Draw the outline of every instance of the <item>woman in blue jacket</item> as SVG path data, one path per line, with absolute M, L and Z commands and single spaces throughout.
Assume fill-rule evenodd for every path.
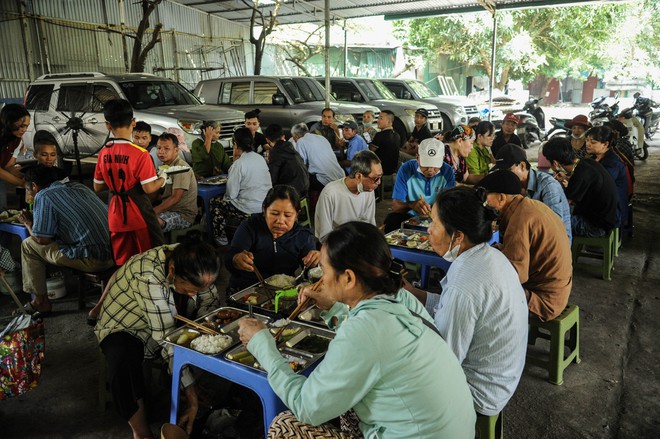
M 277 185 L 268 192 L 263 204 L 263 212 L 244 220 L 235 233 L 225 260 L 226 265 L 231 274 L 229 288 L 235 290 L 243 289 L 258 282 L 254 270 L 256 266 L 265 278 L 278 274 L 293 275 L 301 265 L 309 267 L 318 265 L 321 255 L 316 249 L 315 239 L 310 229 L 301 226 L 296 222 L 300 206 L 300 197 L 292 186 Z

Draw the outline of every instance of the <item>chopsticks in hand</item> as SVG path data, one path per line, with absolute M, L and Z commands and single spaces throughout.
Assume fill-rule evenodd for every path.
M 298 305 L 291 314 L 288 318 L 289 322 L 281 327 L 279 329 L 274 336 L 275 341 L 278 341 L 284 331 L 291 321 L 297 317 L 308 305 L 311 299 L 308 297 L 300 303 Z M 322 280 L 320 280 L 311 286 L 312 291 L 318 291 L 322 284 Z
M 177 314 L 175 318 L 207 334 L 214 335 L 220 335 L 220 333 L 208 327 L 191 320 Z

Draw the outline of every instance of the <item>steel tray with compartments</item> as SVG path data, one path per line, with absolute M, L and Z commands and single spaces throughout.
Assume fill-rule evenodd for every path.
M 429 241 L 429 234 L 425 232 L 408 229 L 400 229 L 391 232 L 385 235 L 388 245 L 405 248 L 411 250 L 430 252 L 434 253 Z
M 215 330 L 221 334 L 226 335 L 232 338 L 232 342 L 228 347 L 213 355 L 220 355 L 234 347 L 240 342 L 238 334 L 238 321 L 248 316 L 248 311 L 233 307 L 221 307 L 197 319 L 196 322 Z M 177 344 L 185 348 L 193 350 L 190 346 L 192 339 L 204 333 L 200 330 L 184 325 L 172 331 L 165 335 L 164 342 L 171 344 Z M 230 322 L 226 317 L 222 322 L 218 323 L 218 314 L 222 312 L 225 313 L 233 313 L 236 317 L 232 317 Z M 270 317 L 254 313 L 254 317 L 266 323 L 270 322 Z M 185 333 L 191 336 L 185 343 L 177 343 L 178 339 Z
M 401 229 L 408 229 L 420 231 L 427 232 L 428 228 L 431 224 L 432 221 L 430 217 L 425 217 L 415 216 L 401 223 Z
M 324 356 L 330 342 L 334 337 L 334 332 L 301 322 L 294 321 L 289 323 L 277 345 L 280 352 L 288 359 L 293 370 L 297 372 L 302 372 L 320 360 Z M 244 346 L 238 346 L 226 351 L 224 357 L 229 361 L 235 362 L 252 369 L 263 371 L 258 363 L 246 349 Z M 269 329 L 273 335 L 279 328 L 273 327 Z M 298 363 L 298 368 L 294 369 L 294 362 Z

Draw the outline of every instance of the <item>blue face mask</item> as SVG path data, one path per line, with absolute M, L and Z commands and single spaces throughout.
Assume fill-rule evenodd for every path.
M 368 127 L 369 127 L 373 126 L 373 122 L 363 122 L 363 126 Z

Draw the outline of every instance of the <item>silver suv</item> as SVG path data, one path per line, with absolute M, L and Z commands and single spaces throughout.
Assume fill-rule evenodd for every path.
M 471 117 L 476 117 L 480 115 L 476 104 L 465 97 L 457 96 L 438 95 L 422 81 L 410 79 L 381 79 L 380 81 L 399 99 L 422 101 L 436 106 L 441 113 L 443 124 L 443 130 L 450 130 L 456 125 L 461 124 L 466 125 Z
M 332 94 L 338 101 L 361 102 L 377 106 L 381 111 L 385 109 L 392 111 L 395 116 L 393 128 L 399 135 L 402 144 L 406 142 L 414 128 L 414 113 L 419 108 L 425 108 L 429 114 L 428 119 L 429 127 L 432 132 L 442 131 L 442 120 L 439 109 L 434 105 L 423 102 L 397 99 L 382 82 L 378 80 L 362 78 L 334 77 L 330 78 Z M 324 78 L 316 78 L 320 81 L 324 81 Z
M 303 122 L 309 126 L 314 123 L 320 121 L 322 111 L 325 107 L 325 89 L 312 78 L 307 77 L 283 76 L 242 76 L 236 77 L 219 78 L 201 81 L 194 90 L 194 94 L 209 104 L 227 105 L 231 108 L 247 112 L 258 108 L 261 112 L 259 118 L 263 127 L 275 123 L 281 125 L 287 134 L 293 125 Z M 330 103 L 330 107 L 335 111 L 335 119 L 338 125 L 353 119 L 359 124 L 365 111 L 370 110 L 374 112 L 377 119 L 379 112 L 378 108 L 370 105 L 337 102 L 333 99 Z
M 25 104 L 31 115 L 32 121 L 29 131 L 23 136 L 28 149 L 32 148 L 34 136 L 47 133 L 53 136 L 65 160 L 75 158 L 77 149 L 81 157 L 93 156 L 102 148 L 109 134 L 106 128 L 103 110 L 104 103 L 111 99 L 121 98 L 129 101 L 133 108 L 135 118 L 150 124 L 154 135 L 159 135 L 172 126 L 184 130 L 188 145 L 201 134 L 199 127 L 203 120 L 216 120 L 222 123 L 221 141 L 226 148 L 230 147 L 230 140 L 234 129 L 244 125 L 243 114 L 235 110 L 202 104 L 198 99 L 182 86 L 173 80 L 142 73 L 111 75 L 96 72 L 82 73 L 48 74 L 40 77 L 29 85 L 25 97 Z

